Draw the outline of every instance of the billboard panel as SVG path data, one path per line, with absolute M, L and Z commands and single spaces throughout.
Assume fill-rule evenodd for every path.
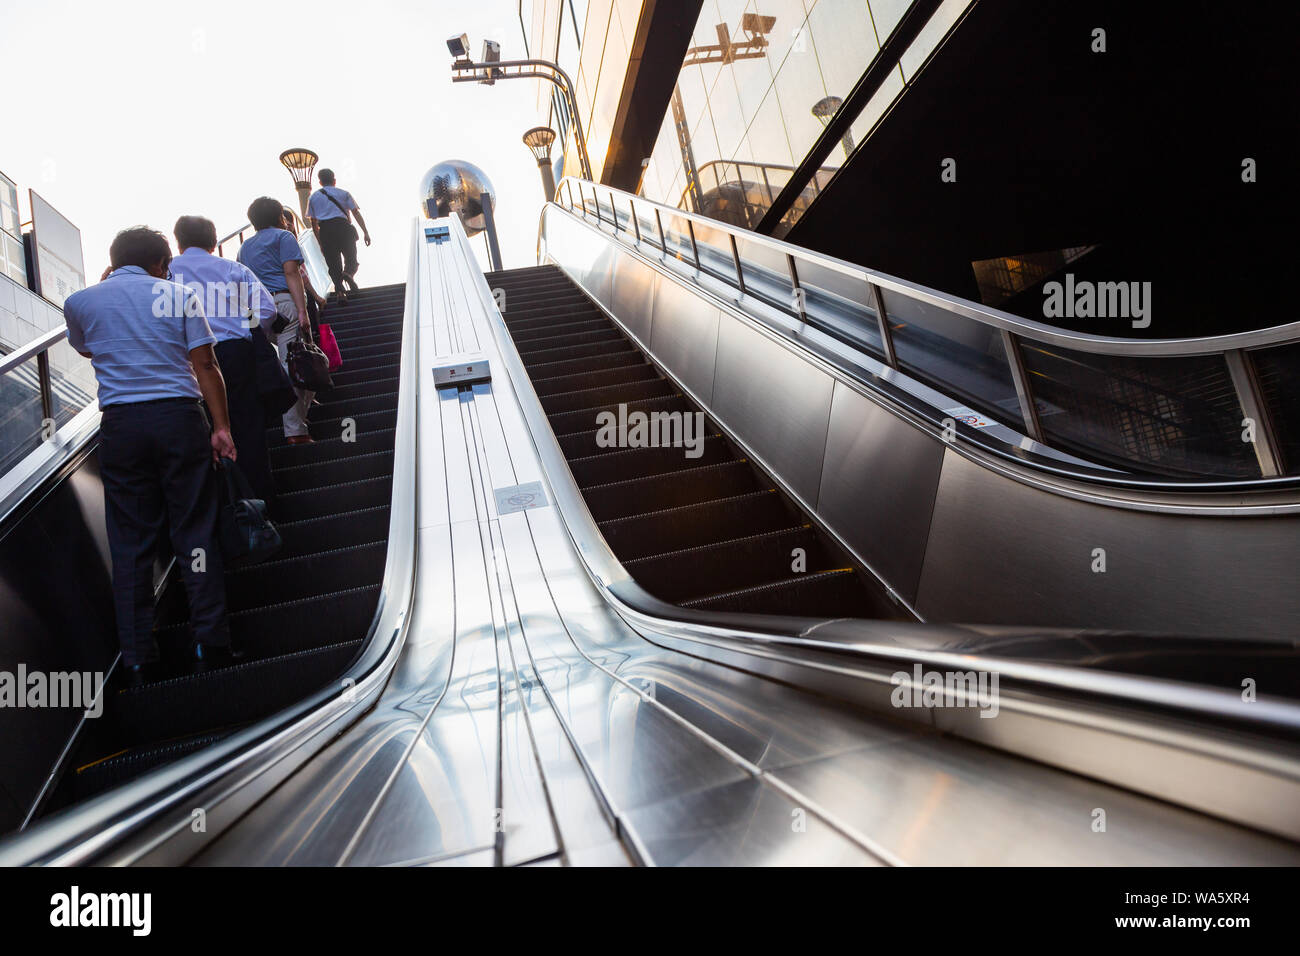
M 29 190 L 33 224 L 31 237 L 34 272 L 31 282 L 35 291 L 60 308 L 68 296 L 86 286 L 80 230 L 45 201 L 33 190 Z

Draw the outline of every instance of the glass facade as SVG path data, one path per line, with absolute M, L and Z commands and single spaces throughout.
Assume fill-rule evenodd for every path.
M 909 0 L 705 0 L 677 80 L 670 109 L 665 117 L 639 189 L 648 198 L 750 228 L 758 223 L 872 62 L 909 7 Z M 784 235 L 911 80 L 970 3 L 966 0 L 949 0 L 940 6 L 820 169 L 812 174 L 775 234 Z
M 0 275 L 7 276 L 23 286 L 27 284 L 25 261 L 21 235 L 17 188 L 14 182 L 0 173 Z
M 530 57 L 553 60 L 569 75 L 574 85 L 577 106 L 586 135 L 590 160 L 595 175 L 599 179 L 611 149 L 611 140 L 637 29 L 643 10 L 643 0 L 520 0 L 519 15 Z M 557 155 L 562 158 L 563 169 L 576 174 L 581 167 L 574 139 L 569 104 L 549 82 L 539 83 L 538 108 L 544 123 L 557 131 Z

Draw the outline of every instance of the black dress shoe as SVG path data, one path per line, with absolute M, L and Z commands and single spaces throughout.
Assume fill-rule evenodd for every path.
M 230 665 L 236 659 L 229 646 L 196 643 L 193 648 L 194 672 L 200 673 Z
M 124 667 L 124 683 L 127 688 L 136 688 L 141 687 L 149 683 L 155 678 L 156 666 L 151 663 L 139 663 Z

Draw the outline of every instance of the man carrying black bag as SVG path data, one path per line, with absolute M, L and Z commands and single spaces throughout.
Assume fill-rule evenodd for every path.
M 93 363 L 102 415 L 98 452 L 104 490 L 107 531 L 112 560 L 115 613 L 124 670 L 130 684 L 142 684 L 159 653 L 153 634 L 155 608 L 153 568 L 163 527 L 167 527 L 189 602 L 194 660 L 206 667 L 229 657 L 230 635 L 227 619 L 223 560 L 216 532 L 218 505 L 212 465 L 217 458 L 236 458 L 224 382 L 213 349 L 214 338 L 197 295 L 185 286 L 166 280 L 172 256 L 165 236 L 154 230 L 138 226 L 119 233 L 110 247 L 112 271 L 99 283 L 71 295 L 63 306 L 70 345 Z M 198 401 L 206 402 L 212 428 Z
M 255 337 L 264 338 L 260 324 L 272 322 L 278 314 L 271 294 L 247 266 L 213 255 L 218 241 L 214 222 L 199 216 L 181 216 L 173 230 L 180 254 L 171 261 L 172 279 L 194 290 L 201 298 L 210 327 L 217 339 L 215 350 L 226 383 L 232 434 L 239 453 L 240 468 L 257 497 L 271 504 L 275 495 L 266 440 L 265 416 L 257 378 Z

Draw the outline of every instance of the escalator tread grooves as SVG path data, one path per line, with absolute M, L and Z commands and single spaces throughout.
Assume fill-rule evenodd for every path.
M 684 557 L 714 550 L 724 547 L 733 546 L 765 539 L 781 537 L 812 530 L 812 524 L 805 523 L 767 532 L 716 541 L 694 546 L 626 560 L 622 562 L 628 570 L 635 565 L 676 557 Z
M 275 469 L 275 474 L 279 475 L 284 473 L 306 469 L 327 467 L 334 464 L 359 462 L 368 459 L 376 459 L 382 456 L 391 456 L 395 453 L 391 448 L 378 451 L 362 453 L 355 455 L 341 457 L 321 462 L 310 462 L 299 465 L 286 465 Z
M 280 500 L 306 494 L 315 494 L 329 490 L 389 480 L 393 477 L 391 473 L 387 473 L 378 476 L 333 484 L 318 486 L 311 488 L 279 495 Z
M 283 567 L 291 564 L 349 552 L 375 548 L 386 544 L 386 540 L 380 540 L 359 544 L 346 546 L 266 561 L 259 564 L 233 569 L 227 573 L 234 575 L 241 575 L 246 573 L 279 567 Z
M 264 667 L 269 664 L 278 663 L 320 655 L 362 643 L 360 639 L 354 639 L 304 649 L 274 656 L 236 662 L 224 667 L 198 673 L 181 675 L 156 681 L 137 687 L 119 689 L 118 697 L 134 697 L 146 695 L 161 689 L 209 679 L 215 675 L 227 675 Z M 263 606 L 255 610 L 266 610 Z
M 377 505 L 369 507 L 340 513 L 322 515 L 310 518 L 299 519 L 291 522 L 276 522 L 276 527 L 282 531 L 324 521 L 338 522 L 351 517 L 383 511 L 390 511 L 390 505 Z
M 811 571 L 780 580 L 752 580 L 763 575 L 781 575 L 775 551 L 792 540 L 815 548 L 835 565 L 850 564 L 842 549 L 787 495 L 776 488 L 710 419 L 707 463 L 663 453 L 675 445 L 596 449 L 595 414 L 614 409 L 668 407 L 688 413 L 708 412 L 684 395 L 679 385 L 646 357 L 645 350 L 561 269 L 551 266 L 487 273 L 487 282 L 510 296 L 513 313 L 504 314 L 505 326 L 580 490 L 615 553 L 633 576 L 643 575 L 648 589 L 680 591 L 683 582 L 699 571 L 692 583 L 712 593 L 678 602 L 682 607 L 744 602 L 750 597 L 770 613 L 846 616 L 891 615 L 875 581 L 853 566 Z M 679 557 L 692 565 L 689 573 L 667 569 Z M 639 507 L 650 509 L 603 519 L 599 516 Z M 547 393 L 547 388 L 568 388 L 570 383 L 585 386 Z
M 854 574 L 854 568 L 840 568 L 819 572 L 807 573 L 747 587 L 706 595 L 681 602 L 681 606 L 691 608 L 714 601 L 731 598 L 756 595 L 802 585 L 821 580 L 827 580 Z

